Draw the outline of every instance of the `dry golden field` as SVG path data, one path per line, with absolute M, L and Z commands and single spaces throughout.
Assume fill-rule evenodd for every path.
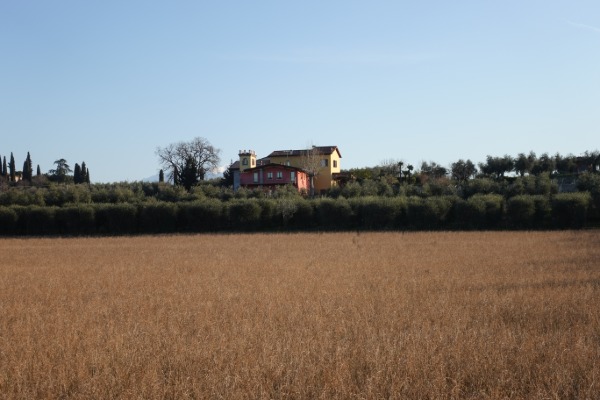
M 0 398 L 152 399 L 347 398 L 510 398 L 537 399 L 600 398 L 600 231 L 570 232 L 368 233 L 211 235 L 101 238 L 0 239 Z

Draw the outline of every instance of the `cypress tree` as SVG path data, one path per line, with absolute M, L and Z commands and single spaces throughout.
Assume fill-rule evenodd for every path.
M 6 156 L 3 157 L 2 172 L 2 176 L 5 177 L 7 176 L 7 165 Z
M 81 176 L 81 168 L 78 163 L 75 163 L 74 170 L 74 176 L 73 178 L 74 184 L 78 184 L 82 183 Z
M 197 184 L 198 180 L 196 172 L 198 168 L 195 159 L 191 157 L 187 158 L 185 167 L 181 175 L 181 185 L 183 185 L 187 191 L 190 191 L 191 187 Z
M 16 169 L 14 157 L 12 152 L 11 151 L 10 161 L 8 166 L 9 168 L 10 180 L 11 182 L 15 182 L 16 178 Z
M 30 155 L 28 151 L 27 155 L 23 168 L 23 179 L 28 181 L 31 182 L 33 174 L 32 163 Z
M 164 173 L 162 169 L 159 172 L 159 182 L 162 182 L 160 183 L 164 182 Z
M 89 183 L 88 176 L 88 172 L 85 161 L 83 161 L 81 167 L 81 183 Z
M 90 178 L 89 169 L 86 167 L 85 179 L 85 183 L 90 184 Z
M 37 176 L 40 177 L 41 175 L 41 170 L 39 164 L 37 166 Z

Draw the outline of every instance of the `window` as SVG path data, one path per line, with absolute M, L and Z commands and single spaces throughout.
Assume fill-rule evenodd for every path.
M 290 181 L 292 182 L 296 182 L 296 175 L 295 171 L 291 171 L 290 174 Z
M 333 167 L 336 168 L 337 168 L 337 160 L 333 160 Z
M 248 165 L 248 160 L 249 159 L 245 158 L 242 160 L 242 164 L 244 165 Z
M 273 172 L 268 172 L 267 175 L 267 179 L 272 180 L 273 178 Z
M 255 159 L 252 159 L 252 166 L 255 166 Z
M 253 176 L 254 180 L 254 183 L 258 183 L 259 179 L 259 175 L 258 172 L 254 172 Z
M 283 173 L 280 171 L 278 171 L 277 174 L 277 179 L 283 179 Z
M 322 159 L 321 162 L 321 167 L 327 167 L 328 165 L 328 160 L 326 159 Z

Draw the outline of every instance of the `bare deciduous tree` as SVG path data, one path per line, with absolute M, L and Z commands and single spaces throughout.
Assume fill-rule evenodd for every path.
M 177 185 L 181 184 L 184 180 L 184 174 L 190 174 L 189 165 L 193 164 L 195 176 L 197 180 L 204 180 L 208 172 L 214 171 L 218 168 L 220 160 L 220 149 L 215 148 L 207 139 L 201 137 L 197 137 L 188 142 L 183 142 L 173 143 L 163 148 L 157 148 L 156 153 L 159 158 L 161 164 L 168 173 L 168 179 Z M 187 181 L 190 177 L 186 177 Z
M 315 179 L 319 174 L 322 167 L 321 162 L 321 154 L 316 146 L 312 146 L 312 148 L 307 150 L 303 151 L 301 164 L 301 168 L 308 174 L 310 183 L 310 196 L 314 196 L 315 189 L 314 184 Z

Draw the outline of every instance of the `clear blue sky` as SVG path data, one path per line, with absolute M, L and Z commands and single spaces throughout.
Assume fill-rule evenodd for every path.
M 600 2 L 571 0 L 365 1 L 159 1 L 1 0 L 0 5 L 0 155 L 14 154 L 19 168 L 30 150 L 33 162 L 46 172 L 55 160 L 63 157 L 72 165 L 85 160 L 94 182 L 136 181 L 156 174 L 159 168 L 155 148 L 202 135 L 220 149 L 223 166 L 236 157 L 239 149 L 254 149 L 260 157 L 278 149 L 303 148 L 311 144 L 340 146 L 343 168 L 374 166 L 386 159 L 398 159 L 419 167 L 422 161 L 434 161 L 446 166 L 460 158 L 480 162 L 488 155 L 515 155 L 520 152 L 575 154 L 600 148 Z

